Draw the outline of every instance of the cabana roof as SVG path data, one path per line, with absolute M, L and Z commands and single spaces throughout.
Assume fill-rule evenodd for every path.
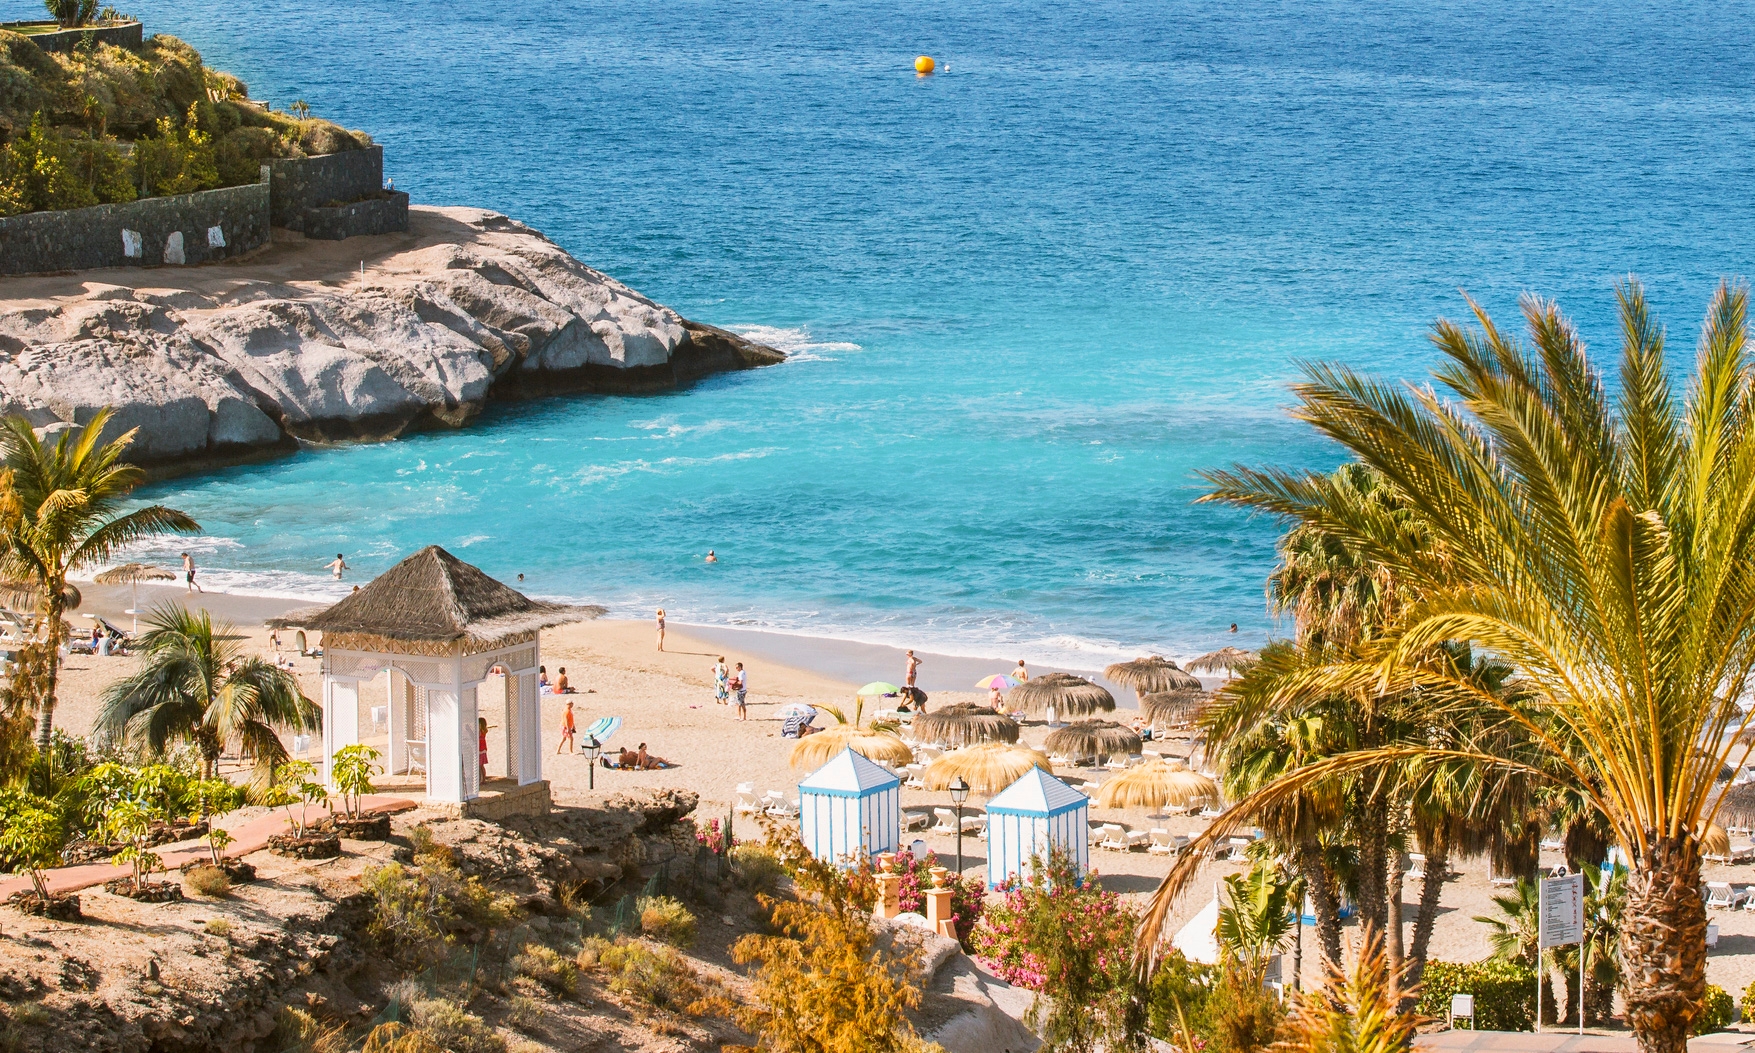
M 837 796 L 860 796 L 900 786 L 900 778 L 848 747 L 797 785 L 801 793 L 819 793 Z
M 1090 799 L 1040 768 L 1032 768 L 1008 787 L 989 801 L 987 810 L 990 814 L 995 812 L 1040 817 L 1051 817 L 1088 805 Z
M 606 610 L 596 605 L 569 605 L 533 600 L 433 544 L 410 556 L 331 607 L 298 609 L 268 623 L 273 626 L 321 631 L 330 636 L 374 639 L 383 642 L 423 645 L 489 645 L 554 626 L 597 618 Z

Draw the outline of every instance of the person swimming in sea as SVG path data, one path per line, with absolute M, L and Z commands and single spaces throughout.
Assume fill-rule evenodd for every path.
M 706 556 L 704 561 L 708 563 L 714 563 L 718 562 L 715 551 L 710 549 L 708 554 Z

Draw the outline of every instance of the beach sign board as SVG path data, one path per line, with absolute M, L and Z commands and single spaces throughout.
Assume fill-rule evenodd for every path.
M 1579 873 L 1561 877 L 1542 880 L 1540 892 L 1540 945 L 1542 949 L 1579 943 L 1583 940 L 1584 910 L 1584 895 L 1583 874 Z

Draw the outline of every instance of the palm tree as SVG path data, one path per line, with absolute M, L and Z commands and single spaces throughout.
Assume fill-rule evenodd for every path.
M 96 723 L 100 739 L 132 742 L 159 753 L 174 739 L 194 740 L 203 756 L 203 778 L 210 778 L 226 744 L 234 744 L 255 761 L 261 777 L 288 759 L 278 731 L 307 732 L 321 729 L 321 710 L 303 695 L 294 674 L 256 656 L 245 656 L 232 640 L 232 626 L 213 623 L 210 614 L 167 605 L 154 610 L 147 620 L 149 628 L 137 641 L 143 656 L 142 668 L 107 691 Z
M 171 532 L 200 530 L 198 524 L 186 514 L 156 504 L 123 513 L 124 499 L 144 479 L 140 468 L 120 460 L 136 433 L 134 428 L 106 444 L 98 442 L 112 414 L 103 408 L 82 428 L 63 432 L 52 446 L 43 444 L 23 417 L 11 417 L 0 423 L 0 452 L 9 482 L 0 498 L 0 578 L 9 583 L 13 592 L 30 596 L 36 610 L 38 639 L 51 655 L 41 680 L 41 697 L 35 701 L 38 714 L 37 745 L 46 751 L 51 741 L 60 650 L 66 639 L 65 612 L 78 606 L 81 597 L 68 576 L 106 562 L 120 548 L 139 539 Z
M 1520 728 L 1533 759 L 1499 755 L 1466 738 L 1442 746 L 1392 742 L 1309 765 L 1237 805 L 1242 815 L 1315 779 L 1419 759 L 1464 761 L 1556 782 L 1586 799 L 1632 864 L 1620 934 L 1626 1014 L 1644 1053 L 1682 1053 L 1704 989 L 1705 926 L 1697 833 L 1715 814 L 1713 779 L 1735 752 L 1740 764 L 1754 747 L 1734 743 L 1750 720 L 1738 707 L 1755 667 L 1755 365 L 1748 342 L 1746 289 L 1721 285 L 1707 313 L 1692 378 L 1680 394 L 1666 369 L 1662 336 L 1636 283 L 1618 289 L 1622 338 L 1618 393 L 1612 401 L 1573 329 L 1552 302 L 1526 297 L 1523 310 L 1533 350 L 1506 335 L 1473 303 L 1478 332 L 1438 321 L 1432 338 L 1448 361 L 1434 376 L 1446 392 L 1379 383 L 1337 366 L 1312 366 L 1296 389 L 1300 416 L 1386 478 L 1421 524 L 1418 544 L 1383 518 L 1338 498 L 1326 475 L 1242 468 L 1212 474 L 1213 496 L 1319 526 L 1370 553 L 1412 598 L 1365 653 L 1310 673 L 1285 691 L 1419 690 L 1458 714 L 1497 713 Z M 1453 639 L 1471 641 L 1516 669 L 1519 691 L 1497 695 L 1418 657 Z M 1158 892 L 1172 898 L 1193 872 L 1181 863 Z M 1149 923 L 1140 934 L 1148 952 L 1159 932 Z M 1219 836 L 1238 822 L 1215 822 L 1204 837 Z

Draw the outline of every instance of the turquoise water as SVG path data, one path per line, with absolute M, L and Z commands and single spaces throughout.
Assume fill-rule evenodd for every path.
M 1613 344 L 1612 284 L 1630 271 L 1646 277 L 1680 350 L 1690 344 L 1714 281 L 1748 271 L 1754 231 L 1751 15 L 1732 4 L 818 3 L 789 2 L 335 4 L 301 0 L 133 2 L 150 29 L 179 34 L 281 108 L 296 99 L 385 143 L 390 175 L 419 202 L 486 205 L 530 222 L 580 257 L 692 317 L 744 331 L 795 353 L 786 366 L 713 379 L 676 394 L 500 406 L 471 431 L 329 450 L 156 487 L 152 494 L 197 516 L 208 575 L 238 588 L 321 591 L 323 565 L 339 549 L 364 574 L 432 541 L 539 594 L 596 599 L 632 615 L 664 604 L 677 621 L 744 625 L 1088 666 L 1147 649 L 1183 655 L 1276 632 L 1261 598 L 1275 527 L 1193 502 L 1200 468 L 1240 461 L 1328 465 L 1337 455 L 1282 415 L 1297 360 L 1328 357 L 1411 379 L 1433 358 L 1422 334 L 1435 315 L 1462 314 L 1461 287 L 1507 317 L 1524 289 L 1559 297 L 1599 349 Z M 914 54 L 934 54 L 943 72 L 916 79 Z

